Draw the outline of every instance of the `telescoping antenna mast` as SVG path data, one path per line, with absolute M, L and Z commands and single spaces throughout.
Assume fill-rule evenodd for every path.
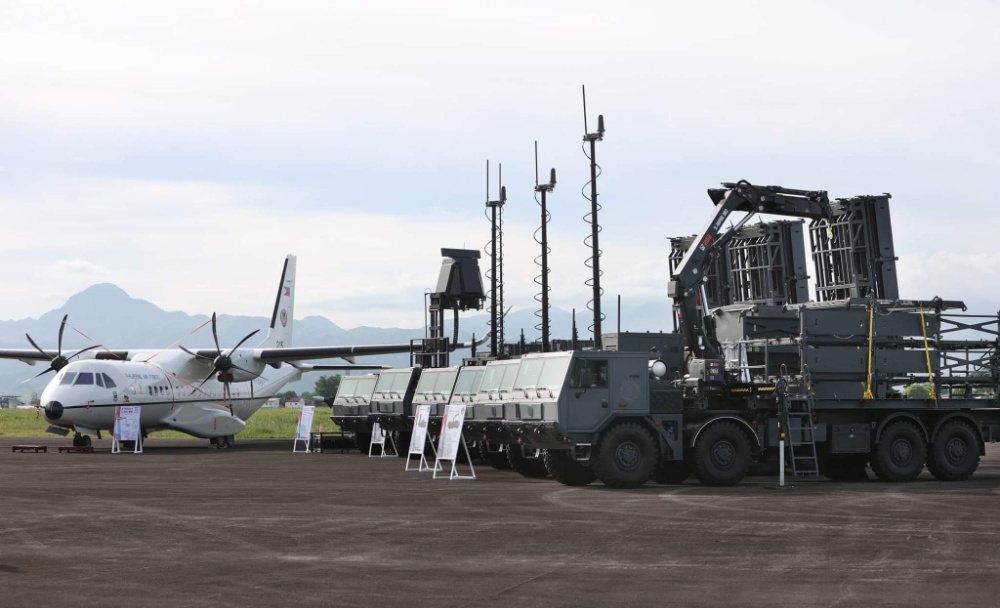
M 489 163 L 487 159 L 486 170 L 486 209 L 490 210 L 489 216 L 491 220 L 492 234 L 490 246 L 491 266 L 489 277 L 491 282 L 490 327 L 491 334 L 490 345 L 490 355 L 497 358 L 504 343 L 503 304 L 503 241 L 502 220 L 503 210 L 506 200 L 506 191 L 502 183 L 502 165 L 498 165 L 499 200 L 489 200 Z
M 603 114 L 598 116 L 598 125 L 596 133 L 589 133 L 587 127 L 587 115 L 585 85 L 582 87 L 585 134 L 583 138 L 584 144 L 584 152 L 590 161 L 590 197 L 586 193 L 586 183 L 582 191 L 584 197 L 590 201 L 591 209 L 583 218 L 591 224 L 591 235 L 583 240 L 592 248 L 592 256 L 584 263 L 593 270 L 592 278 L 585 282 L 591 286 L 593 291 L 592 299 L 587 306 L 593 310 L 593 321 L 592 330 L 595 350 L 602 350 L 601 329 L 601 324 L 603 317 L 601 310 L 601 296 L 603 292 L 600 285 L 600 278 L 602 274 L 600 267 L 600 252 L 598 235 L 601 230 L 598 220 L 598 211 L 602 208 L 598 203 L 597 178 L 600 174 L 600 168 L 596 161 L 596 142 L 603 140 L 604 128 Z M 586 145 L 589 141 L 589 154 L 587 154 Z
M 548 183 L 540 185 L 538 179 L 538 150 L 537 141 L 535 141 L 535 187 L 536 199 L 539 203 L 541 211 L 541 223 L 539 229 L 535 233 L 535 240 L 541 245 L 541 254 L 535 259 L 541 268 L 541 275 L 536 281 L 541 286 L 541 292 L 536 299 L 540 302 L 541 308 L 538 314 L 541 318 L 541 324 L 535 328 L 541 330 L 542 352 L 549 352 L 551 348 L 550 334 L 549 301 L 548 296 L 549 292 L 548 277 L 549 272 L 548 259 L 547 225 L 551 215 L 547 210 L 546 194 L 553 190 L 556 184 L 556 171 L 553 167 L 550 171 L 550 179 Z M 540 192 L 540 201 L 537 197 Z

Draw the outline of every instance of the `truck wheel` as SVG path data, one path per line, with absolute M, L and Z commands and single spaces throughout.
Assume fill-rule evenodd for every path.
M 662 484 L 680 484 L 690 477 L 692 473 L 692 468 L 690 464 L 684 460 L 678 460 L 674 461 L 663 461 L 655 470 L 651 478 L 655 483 Z
M 479 441 L 479 448 L 480 457 L 483 462 L 496 469 L 505 470 L 510 470 L 511 466 L 509 462 L 503 445 L 489 443 L 485 441 Z
M 358 431 L 354 433 L 354 439 L 356 448 L 364 455 L 368 455 L 372 437 L 371 432 L 364 432 Z
M 596 480 L 597 476 L 589 465 L 576 460 L 570 450 L 545 450 L 543 457 L 545 467 L 549 475 L 558 482 L 568 486 L 585 486 Z
M 936 479 L 944 481 L 959 481 L 967 479 L 973 474 L 978 467 L 980 458 L 978 433 L 963 420 L 953 420 L 946 423 L 939 431 L 933 442 L 926 464 L 928 469 Z
M 520 445 L 512 444 L 506 445 L 506 455 L 511 469 L 525 477 L 534 478 L 542 478 L 548 475 L 543 458 L 529 458 L 525 456 Z
M 693 463 L 695 475 L 700 482 L 709 486 L 728 486 L 738 484 L 745 476 L 750 462 L 750 447 L 746 434 L 732 422 L 719 422 L 702 431 L 695 446 Z
M 923 469 L 926 452 L 926 445 L 923 435 L 914 423 L 908 420 L 898 420 L 885 428 L 872 456 L 872 468 L 880 480 L 890 482 L 907 482 L 915 480 Z
M 606 486 L 614 488 L 638 488 L 651 478 L 657 463 L 658 455 L 653 436 L 645 427 L 633 422 L 622 422 L 607 429 L 600 440 L 595 454 L 593 466 L 597 476 Z

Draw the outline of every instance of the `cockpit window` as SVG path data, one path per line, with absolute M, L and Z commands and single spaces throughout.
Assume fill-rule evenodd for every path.
M 100 373 L 95 373 L 95 380 L 97 385 L 101 387 L 104 387 L 104 383 L 103 381 L 102 374 Z
M 106 388 L 116 388 L 116 384 L 106 373 L 102 373 L 104 384 Z
M 71 385 L 76 377 L 76 372 L 67 372 L 61 380 L 60 383 L 62 385 Z
M 89 372 L 82 372 L 78 374 L 77 380 L 74 383 L 74 385 L 94 385 L 93 373 Z

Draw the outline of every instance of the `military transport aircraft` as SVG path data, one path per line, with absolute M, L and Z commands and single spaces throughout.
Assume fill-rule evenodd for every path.
M 54 370 L 55 376 L 42 393 L 40 402 L 51 432 L 65 435 L 74 430 L 74 445 L 90 446 L 91 437 L 113 429 L 116 405 L 137 405 L 141 407 L 140 424 L 143 434 L 160 429 L 173 429 L 201 438 L 208 438 L 218 447 L 233 447 L 235 435 L 244 428 L 246 420 L 288 383 L 298 380 L 304 372 L 343 369 L 376 369 L 382 366 L 360 365 L 311 365 L 300 363 L 305 360 L 340 358 L 352 362 L 355 356 L 410 352 L 411 344 L 341 346 L 292 347 L 292 335 L 296 256 L 288 255 L 285 261 L 267 335 L 255 348 L 242 346 L 260 330 L 250 333 L 233 348 L 225 350 L 219 345 L 215 313 L 211 319 L 214 344 L 211 348 L 142 349 L 112 350 L 95 344 L 67 356 L 62 353 L 62 339 L 67 320 L 64 316 L 59 332 L 58 350 L 41 349 L 31 337 L 26 336 L 34 349 L 0 349 L 0 358 L 19 359 L 33 366 L 40 361 L 49 364 L 38 376 Z M 459 344 L 454 348 L 463 348 L 469 345 Z

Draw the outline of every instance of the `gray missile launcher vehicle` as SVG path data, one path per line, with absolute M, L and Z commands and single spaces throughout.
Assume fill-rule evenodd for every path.
M 370 403 L 379 375 L 374 373 L 364 375 L 348 375 L 341 378 L 337 393 L 331 405 L 333 413 L 331 419 L 344 431 L 354 433 L 356 447 L 363 453 L 367 453 L 371 439 L 371 427 L 368 421 L 370 410 Z

